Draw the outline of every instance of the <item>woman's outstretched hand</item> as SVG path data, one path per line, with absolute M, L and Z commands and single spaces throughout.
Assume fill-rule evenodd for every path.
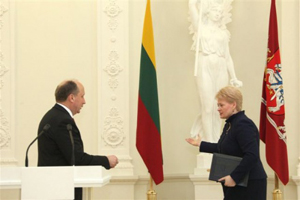
M 201 138 L 198 134 L 198 136 L 194 138 L 187 138 L 186 141 L 190 144 L 194 146 L 195 146 L 199 147 L 201 143 Z

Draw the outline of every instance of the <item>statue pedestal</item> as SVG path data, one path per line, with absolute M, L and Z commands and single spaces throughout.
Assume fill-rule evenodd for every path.
M 198 175 L 207 176 L 208 178 L 209 174 L 211 165 L 212 158 L 212 154 L 204 153 L 199 153 L 197 156 L 197 166 L 194 170 L 194 175 Z
M 197 166 L 194 170 L 194 174 L 190 174 L 190 180 L 193 182 L 194 186 L 195 196 L 195 200 L 205 199 L 209 200 L 222 199 L 223 197 L 222 187 L 221 187 L 220 183 L 208 180 L 211 164 L 212 158 L 212 154 L 204 153 L 199 153 L 197 156 Z M 206 192 L 209 191 L 211 192 Z
M 190 174 L 190 179 L 193 183 L 194 187 L 194 190 L 195 200 L 204 200 L 202 199 L 208 200 L 212 200 L 221 199 L 225 198 L 223 196 L 222 188 L 221 184 L 213 181 L 209 181 L 208 178 L 203 175 L 196 175 L 192 174 L 191 176 Z

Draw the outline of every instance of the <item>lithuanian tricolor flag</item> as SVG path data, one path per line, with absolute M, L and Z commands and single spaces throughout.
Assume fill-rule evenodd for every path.
M 138 105 L 137 127 L 136 144 L 137 149 L 141 156 L 151 176 L 156 184 L 158 184 L 162 182 L 164 178 L 163 175 L 163 164 L 161 140 L 160 127 L 159 110 L 157 86 L 156 69 L 153 34 L 152 23 L 151 11 L 150 6 L 150 0 L 147 0 L 146 12 L 144 22 L 143 35 L 141 52 L 140 75 Z

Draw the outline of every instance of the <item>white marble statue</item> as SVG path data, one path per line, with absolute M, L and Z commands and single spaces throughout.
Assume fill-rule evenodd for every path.
M 232 0 L 189 0 L 189 10 L 191 25 L 189 28 L 193 38 L 192 50 L 195 50 L 195 61 L 195 74 L 200 100 L 200 111 L 199 115 L 196 119 L 191 130 L 191 137 L 196 137 L 200 135 L 202 139 L 211 142 L 217 142 L 220 136 L 221 122 L 217 108 L 217 103 L 215 99 L 215 94 L 223 87 L 229 84 L 229 79 L 231 84 L 238 87 L 242 87 L 242 82 L 238 80 L 235 74 L 233 62 L 229 50 L 229 46 L 230 34 L 226 27 L 226 24 L 231 21 L 231 15 L 230 13 Z

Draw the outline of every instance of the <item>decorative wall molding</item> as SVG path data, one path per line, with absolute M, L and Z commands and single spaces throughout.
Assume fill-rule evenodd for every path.
M 103 140 L 107 143 L 106 144 L 114 148 L 122 144 L 122 143 L 125 138 L 123 128 L 124 121 L 119 115 L 119 113 L 117 109 L 116 108 L 112 108 L 110 111 L 110 112 L 109 116 L 106 117 L 104 123 L 104 132 L 102 136 Z
M 10 145 L 11 141 L 11 137 L 9 131 L 9 125 L 8 120 L 4 115 L 2 109 L 0 111 L 0 119 L 1 123 L 0 130 L 0 148 L 1 150 L 8 149 Z
M 102 137 L 105 142 L 112 147 L 115 148 L 122 142 L 124 137 L 119 136 L 123 133 L 123 123 L 114 123 L 120 121 L 121 117 L 119 116 L 119 112 L 117 107 L 118 93 L 116 90 L 120 83 L 120 78 L 122 69 L 121 65 L 118 61 L 120 56 L 118 51 L 121 50 L 117 47 L 117 43 L 123 42 L 120 39 L 120 41 L 114 36 L 114 32 L 117 31 L 118 26 L 116 26 L 112 29 L 111 23 L 113 20 L 115 24 L 117 24 L 119 13 L 121 13 L 121 9 L 116 0 L 107 1 L 103 11 L 106 15 L 106 19 L 108 20 L 108 23 L 101 23 L 100 25 L 102 26 L 101 31 L 106 30 L 108 38 L 106 37 L 108 45 L 109 48 L 106 48 L 106 52 L 102 52 L 107 55 L 107 61 L 103 60 L 103 61 L 109 63 L 102 67 L 106 74 L 106 79 L 108 79 L 107 83 L 110 89 L 111 89 L 110 93 L 111 99 L 111 107 L 109 111 L 108 116 L 105 117 Z M 105 29 L 105 24 L 107 25 Z
M 15 133 L 13 125 L 15 124 L 14 113 L 14 90 L 14 72 L 15 74 L 14 65 L 14 2 L 7 0 L 0 0 L 0 123 L 1 121 L 0 128 L 0 165 L 17 165 L 15 142 Z
M 112 172 L 113 175 L 124 176 L 133 176 L 133 170 L 132 159 L 129 154 L 129 78 L 128 59 L 129 55 L 128 34 L 129 31 L 128 26 L 129 17 L 128 12 L 128 8 L 129 0 L 98 0 L 98 27 L 97 32 L 98 40 L 97 44 L 98 50 L 98 86 L 99 107 L 98 113 L 99 119 L 99 153 L 104 154 L 115 154 L 119 159 L 119 164 Z
M 118 5 L 116 2 L 116 0 L 110 0 L 104 10 L 104 11 L 109 17 L 108 28 L 109 26 L 110 30 L 114 31 L 116 30 L 118 26 L 118 22 L 116 18 L 122 11 L 122 10 Z
M 117 52 L 115 51 L 111 51 L 109 55 L 109 63 L 104 69 L 104 70 L 110 77 L 109 81 L 108 83 L 111 89 L 114 90 L 118 87 L 119 83 L 118 79 L 116 78 L 119 76 L 123 69 L 122 68 L 118 62 L 117 59 L 118 61 L 119 56 Z

